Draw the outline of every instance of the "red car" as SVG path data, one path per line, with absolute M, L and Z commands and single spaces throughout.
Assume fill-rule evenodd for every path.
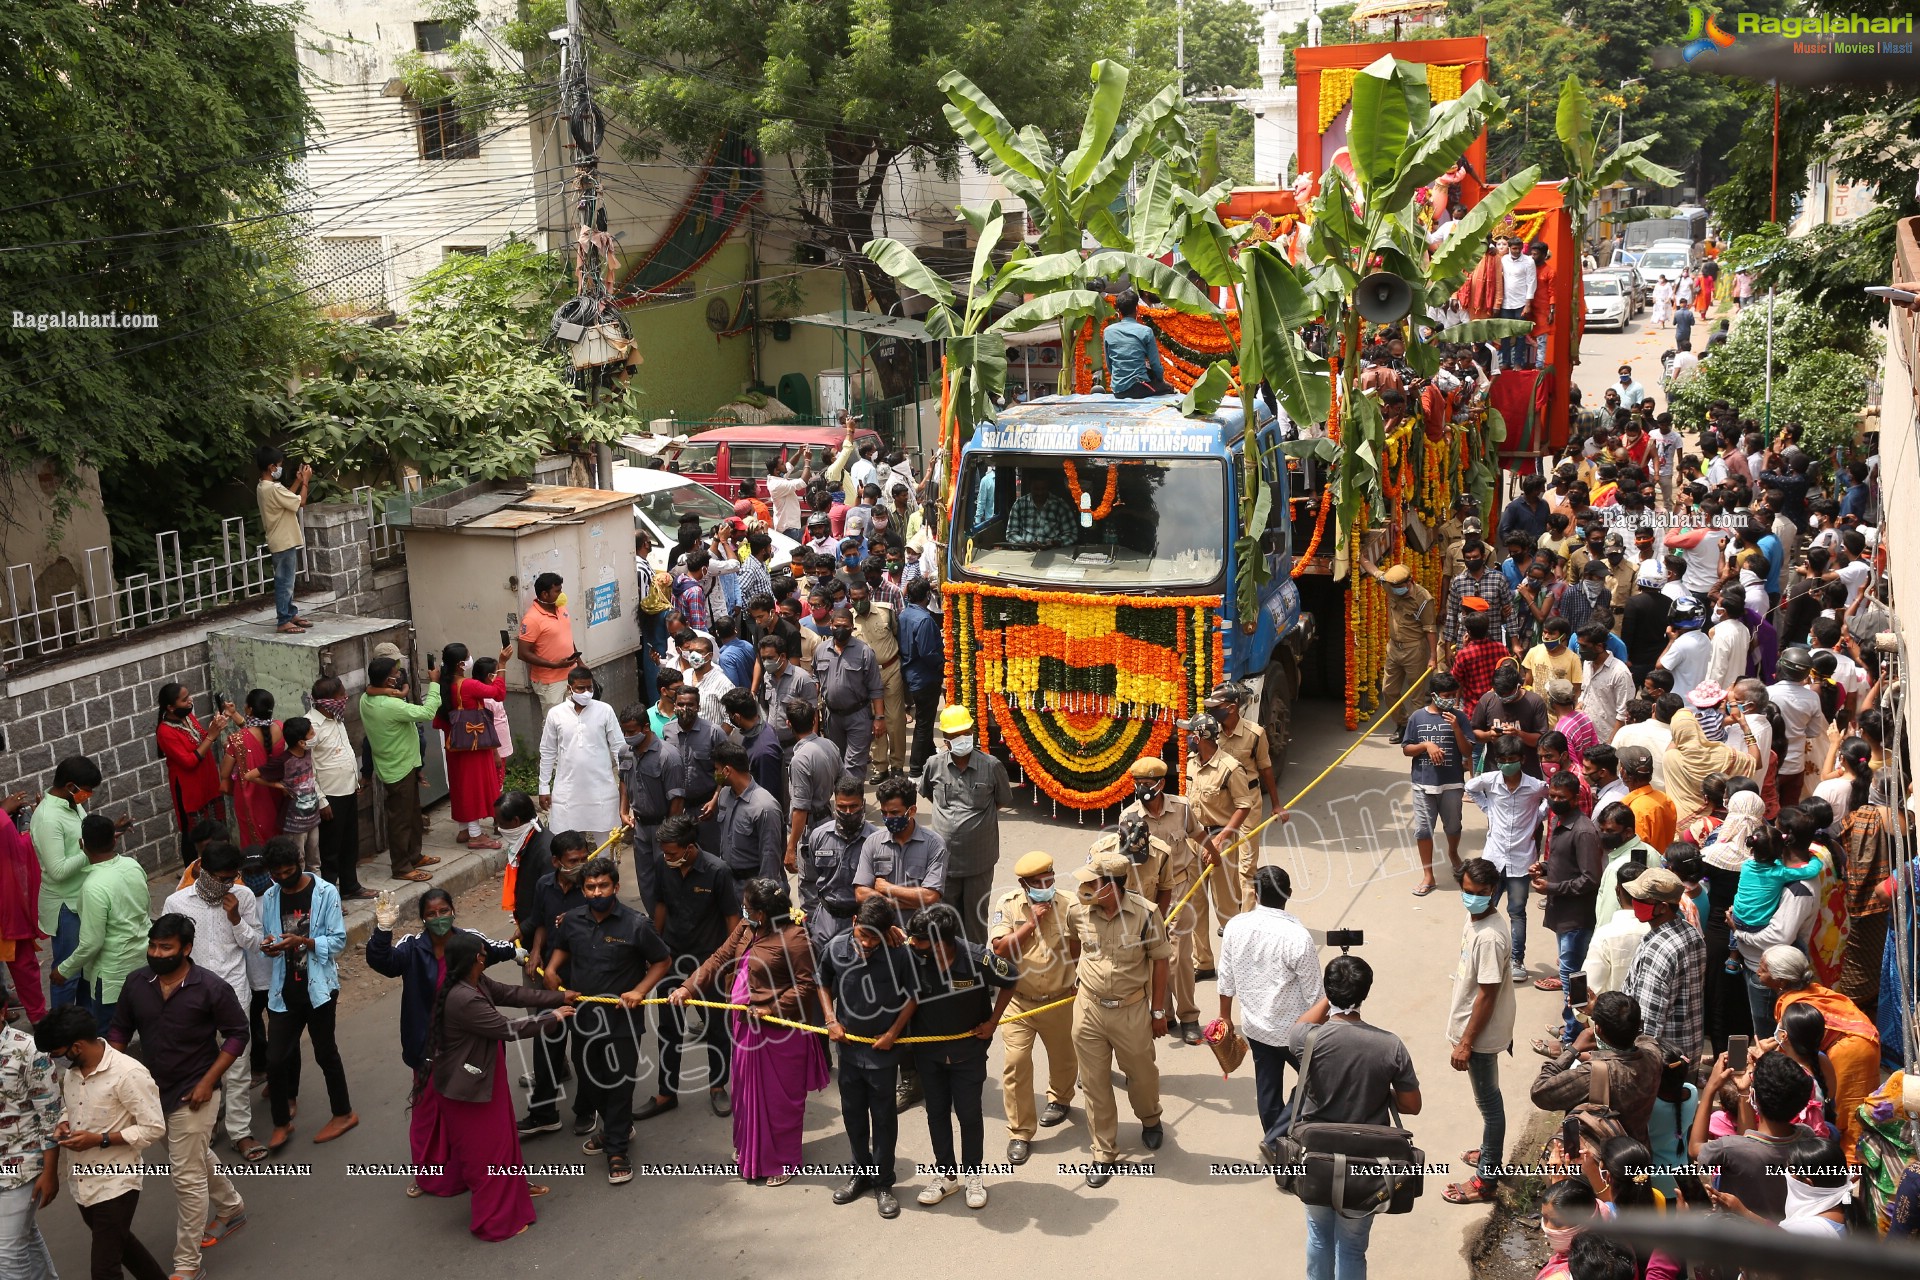
M 846 438 L 843 427 L 811 427 L 772 424 L 718 428 L 693 435 L 678 455 L 677 473 L 703 484 L 730 500 L 745 496 L 764 500 L 768 497 L 764 484 L 768 461 L 790 458 L 796 467 L 802 450 L 812 451 L 814 474 L 821 474 L 837 455 Z M 880 435 L 868 427 L 855 430 L 856 441 L 882 444 Z

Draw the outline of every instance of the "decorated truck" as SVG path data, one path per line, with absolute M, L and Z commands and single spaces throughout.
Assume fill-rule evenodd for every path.
M 1283 767 L 1303 656 L 1312 641 L 1312 615 L 1303 613 L 1293 577 L 1289 502 L 1278 498 L 1289 461 L 1276 420 L 1256 398 L 1253 426 L 1236 398 L 1206 416 L 1184 417 L 1178 398 L 1122 399 L 1078 393 L 1011 406 L 978 427 L 963 448 L 949 519 L 944 593 L 948 692 L 1055 804 L 1086 811 L 1123 803 L 1130 790 L 1128 767 L 1142 755 L 1159 754 L 1183 768 L 1188 738 L 1177 722 L 1196 714 L 1211 687 L 1231 677 L 1253 692 L 1245 710 L 1269 732 L 1276 772 Z M 1266 573 L 1242 573 L 1248 555 L 1264 557 Z

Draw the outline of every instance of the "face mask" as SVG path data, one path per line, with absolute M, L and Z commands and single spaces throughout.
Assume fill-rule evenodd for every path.
M 1162 784 L 1155 783 L 1148 785 L 1136 786 L 1133 791 L 1134 798 L 1143 804 L 1150 803 L 1161 794 L 1163 789 Z
M 1524 768 L 1524 761 L 1508 761 L 1499 763 L 1500 771 L 1504 777 L 1511 779 L 1519 776 Z
M 1577 806 L 1576 802 L 1560 798 L 1549 799 L 1549 810 L 1558 817 L 1565 817 L 1571 815 L 1575 810 Z
M 1577 1227 L 1557 1228 L 1543 1224 L 1543 1233 L 1551 1251 L 1557 1254 L 1564 1254 L 1569 1250 L 1573 1241 L 1581 1229 Z
M 178 971 L 186 958 L 182 955 L 177 954 L 168 956 L 158 956 L 148 955 L 147 960 L 149 968 L 157 975 L 166 976 Z
M 869 614 L 871 609 L 871 601 L 864 599 L 853 603 L 853 612 L 858 616 L 865 616 Z
M 688 866 L 692 860 L 691 858 L 682 859 L 677 861 L 671 858 L 667 857 L 663 854 L 663 861 L 668 868 L 675 870 L 682 870 Z
M 343 697 L 314 699 L 314 706 L 329 718 L 336 720 L 344 719 L 347 708 L 347 699 Z
M 897 577 L 903 571 L 903 564 L 896 562 L 889 562 L 886 567 L 886 571 L 888 575 Z
M 454 926 L 454 918 L 450 915 L 442 915 L 427 918 L 424 922 L 425 929 L 436 937 L 445 936 L 451 932 Z
M 1651 902 L 1636 900 L 1631 904 L 1635 919 L 1644 923 L 1651 923 L 1655 913 L 1655 904 Z
M 1628 838 L 1624 833 L 1617 833 L 1602 832 L 1599 837 L 1603 845 L 1608 848 L 1617 848 L 1625 844 Z
M 614 896 L 610 895 L 606 897 L 588 899 L 588 904 L 591 911 L 595 916 L 604 916 L 611 913 L 616 903 Z
M 575 867 L 569 868 L 562 866 L 556 866 L 556 878 L 559 883 L 569 886 L 573 885 L 579 878 L 582 867 Z
M 706 665 L 707 657 L 702 651 L 688 651 L 685 656 L 688 666 L 696 670 Z
M 884 827 L 890 834 L 898 836 L 906 832 L 912 820 L 909 814 L 883 816 Z
M 786 660 L 782 657 L 762 658 L 763 671 L 769 676 L 776 677 L 782 673 L 786 665 Z
M 1479 575 L 1485 567 L 1485 561 L 1482 557 L 1463 560 L 1464 568 L 1471 575 Z
M 202 875 L 195 880 L 195 888 L 203 901 L 211 905 L 217 905 L 223 902 L 226 895 L 230 891 L 227 885 L 210 875 Z
M 1391 594 L 1397 597 L 1403 597 L 1409 594 L 1411 587 L 1404 585 L 1391 585 L 1388 589 Z
M 1623 374 L 1617 379 L 1622 386 L 1626 386 L 1630 384 L 1630 375 Z
M 1035 887 L 1029 887 L 1024 891 L 1029 901 L 1037 903 L 1045 903 L 1050 902 L 1055 898 L 1056 890 L 1054 886 L 1048 886 L 1043 888 Z
M 623 740 L 630 749 L 638 750 L 641 746 L 645 738 L 650 735 L 644 734 L 634 734 L 632 735 L 623 735 Z
M 1449 698 L 1434 698 L 1433 703 L 1434 708 L 1440 712 L 1449 712 L 1458 708 L 1457 700 Z
M 844 645 L 850 642 L 853 636 L 853 629 L 849 627 L 834 627 L 832 631 L 832 637 L 836 644 Z
M 277 481 L 282 477 L 283 469 L 281 466 L 277 465 L 270 469 L 269 474 L 270 478 Z
M 684 709 L 676 712 L 677 722 L 685 729 L 692 729 L 698 721 L 699 714 L 697 709 Z
M 975 747 L 975 737 L 970 734 L 956 736 L 949 740 L 949 748 L 952 755 L 957 756 L 963 756 L 971 754 Z
M 851 838 L 859 833 L 865 822 L 864 812 L 847 813 L 836 811 L 835 820 L 838 831 L 845 837 Z
M 1472 893 L 1463 892 L 1461 896 L 1464 905 L 1470 915 L 1480 915 L 1489 909 L 1492 903 L 1492 894 Z
M 1558 653 L 1566 647 L 1565 640 L 1546 639 L 1544 643 L 1549 652 Z
M 577 691 L 570 694 L 573 703 L 582 707 L 589 705 L 594 699 L 592 691 Z

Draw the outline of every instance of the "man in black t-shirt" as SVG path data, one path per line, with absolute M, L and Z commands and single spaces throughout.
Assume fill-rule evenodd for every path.
M 662 821 L 656 834 L 660 850 L 653 877 L 658 896 L 652 921 L 672 955 L 672 972 L 661 988 L 662 996 L 679 987 L 703 960 L 721 947 L 741 921 L 741 897 L 738 883 L 718 857 L 698 847 L 697 825 L 691 815 L 679 814 Z M 663 1006 L 659 1030 L 661 1039 L 660 1092 L 640 1104 L 634 1119 L 647 1120 L 676 1108 L 685 1077 L 681 1063 L 689 1011 L 678 1005 Z M 721 1010 L 705 1010 L 700 1046 L 706 1062 L 711 1108 L 720 1117 L 732 1114 L 728 1086 L 731 1048 L 730 1021 Z
M 538 877 L 528 897 L 528 916 L 521 926 L 527 957 L 525 963 L 527 985 L 545 985 L 544 967 L 565 913 L 586 903 L 580 882 L 591 844 L 580 831 L 563 831 L 552 834 L 549 846 L 553 869 Z M 567 1052 L 573 1018 L 555 1022 L 533 1041 L 533 1074 L 529 1086 L 528 1115 L 516 1126 L 522 1139 L 559 1130 L 558 1085 L 567 1075 Z M 574 1094 L 575 1134 L 591 1134 L 594 1124 L 592 1113 L 583 1109 L 582 1095 Z
M 586 1155 L 607 1154 L 610 1184 L 630 1183 L 633 1175 L 627 1148 L 634 1121 L 633 1093 L 639 1076 L 639 1037 L 645 1025 L 642 1003 L 668 973 L 671 952 L 645 916 L 617 900 L 620 872 L 613 858 L 594 857 L 583 869 L 581 883 L 586 903 L 565 913 L 545 969 L 548 989 L 618 999 L 618 1005 L 582 1003 L 575 1014 L 572 1056 L 579 1098 L 577 1115 L 598 1116 L 600 1131 L 582 1146 Z
M 850 929 L 833 937 L 820 950 L 816 975 L 830 1040 L 840 1046 L 838 1075 L 843 1117 L 856 1169 L 848 1182 L 833 1192 L 833 1203 L 844 1206 L 873 1189 L 880 1215 L 888 1220 L 899 1216 L 899 1204 L 893 1192 L 898 1124 L 895 1100 L 899 1063 L 905 1051 L 894 1044 L 908 1025 L 916 1007 L 914 966 L 897 923 L 897 912 L 891 900 L 877 895 L 860 904 Z

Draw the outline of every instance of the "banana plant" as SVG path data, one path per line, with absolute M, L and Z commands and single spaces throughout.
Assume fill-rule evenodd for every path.
M 1662 137 L 1656 132 L 1625 142 L 1604 157 L 1600 155 L 1593 110 L 1585 88 L 1578 78 L 1570 74 L 1563 84 L 1554 121 L 1566 169 L 1563 198 L 1577 252 L 1585 249 L 1593 197 L 1602 189 L 1630 174 L 1657 186 L 1672 187 L 1683 179 L 1681 174 L 1647 159 L 1645 155 Z M 1669 206 L 1636 206 L 1616 213 L 1611 220 L 1621 223 L 1671 216 L 1675 211 Z M 1577 365 L 1582 326 L 1575 324 L 1572 333 L 1572 358 Z M 1583 306 L 1576 297 L 1575 316 L 1581 315 Z

